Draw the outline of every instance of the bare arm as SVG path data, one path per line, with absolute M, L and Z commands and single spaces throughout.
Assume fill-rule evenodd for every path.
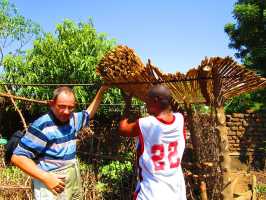
M 119 131 L 120 135 L 128 137 L 134 137 L 139 135 L 139 130 L 137 122 L 133 122 L 129 123 L 127 118 L 126 118 L 122 120 L 121 120 L 119 124 Z
M 58 175 L 41 170 L 43 169 L 38 168 L 36 164 L 30 159 L 24 156 L 14 155 L 14 153 L 11 159 L 11 162 L 23 171 L 29 175 L 40 181 L 46 185 L 48 189 L 50 189 L 54 194 L 61 193 L 64 189 L 65 185 L 63 181 L 63 180 L 65 177 L 61 175 Z
M 98 91 L 96 95 L 91 103 L 87 109 L 88 113 L 89 111 L 90 118 L 93 118 L 96 112 L 96 111 L 98 108 L 102 99 L 104 92 L 109 89 L 109 86 L 101 86 L 101 87 Z

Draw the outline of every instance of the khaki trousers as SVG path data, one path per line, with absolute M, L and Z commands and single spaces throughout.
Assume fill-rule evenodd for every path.
M 80 172 L 78 162 L 74 164 L 68 165 L 50 172 L 66 176 L 65 181 L 65 190 L 61 193 L 57 195 L 55 195 L 41 182 L 35 179 L 33 179 L 33 199 L 38 200 L 81 200 L 82 198 L 82 190 Z

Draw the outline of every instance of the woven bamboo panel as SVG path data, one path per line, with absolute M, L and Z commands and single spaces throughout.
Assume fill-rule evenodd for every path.
M 258 76 L 253 72 L 236 63 L 232 58 L 228 57 L 223 58 L 217 57 L 205 58 L 198 67 L 197 69 L 194 68 L 190 70 L 185 74 L 178 72 L 174 74 L 164 74 L 156 67 L 149 62 L 145 66 L 133 49 L 120 45 L 115 48 L 104 56 L 97 68 L 97 72 L 105 81 L 113 84 L 125 92 L 142 100 L 147 101 L 147 93 L 150 87 L 156 83 L 161 83 L 170 89 L 173 99 L 178 103 L 206 103 L 220 106 L 224 104 L 225 100 L 241 94 L 247 92 L 255 91 L 257 89 L 266 87 L 266 79 Z
M 129 48 L 126 46 L 119 45 L 104 56 L 102 60 L 100 62 L 96 70 L 96 72 L 100 74 L 103 78 L 103 79 L 107 81 L 111 81 L 115 83 L 118 82 L 126 82 L 135 81 L 134 78 L 139 76 L 140 72 L 144 69 L 144 65 L 136 54 L 133 49 Z
M 166 87 L 170 89 L 173 99 L 178 103 L 188 103 L 186 104 L 205 102 L 205 100 L 201 92 L 199 83 L 197 79 L 198 77 L 198 72 L 196 69 L 192 69 L 188 71 L 186 75 L 179 73 L 181 72 L 177 72 L 174 74 L 160 74 L 161 80 L 165 81 L 166 82 L 162 84 L 166 86 Z
M 133 49 L 129 48 L 126 46 L 119 45 L 103 57 L 96 70 L 106 82 L 112 83 L 125 92 L 142 100 L 146 101 L 147 92 L 152 85 L 152 81 L 153 82 L 157 80 L 153 73 L 154 67 L 149 65 L 145 66 L 141 61 L 137 54 L 135 53 Z
M 226 100 L 239 95 L 243 93 L 254 91 L 258 89 L 266 87 L 266 79 L 259 76 L 254 72 L 236 63 L 232 58 L 228 57 L 223 58 L 217 57 L 213 57 L 209 58 L 205 58 L 201 63 L 198 68 L 199 74 L 199 79 L 201 87 L 201 91 L 208 103 L 212 103 L 219 106 L 223 105 Z

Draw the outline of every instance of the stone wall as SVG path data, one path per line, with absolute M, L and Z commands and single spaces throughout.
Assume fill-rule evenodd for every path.
M 248 111 L 245 113 L 234 113 L 230 115 L 226 115 L 226 118 L 228 130 L 228 137 L 230 145 L 230 150 L 233 155 L 239 155 L 241 159 L 249 162 L 253 162 L 255 160 L 259 162 L 265 164 L 266 150 L 266 112 L 254 113 L 256 112 Z

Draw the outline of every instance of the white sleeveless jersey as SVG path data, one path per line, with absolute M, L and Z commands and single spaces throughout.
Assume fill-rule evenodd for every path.
M 186 200 L 186 193 L 184 177 L 181 167 L 181 161 L 185 146 L 184 119 L 182 114 L 178 113 L 174 113 L 174 120 L 168 123 L 151 116 L 139 119 L 138 123 L 140 131 L 138 139 L 138 148 L 137 146 L 138 156 L 139 178 L 136 190 L 134 194 L 134 199 L 141 200 Z

